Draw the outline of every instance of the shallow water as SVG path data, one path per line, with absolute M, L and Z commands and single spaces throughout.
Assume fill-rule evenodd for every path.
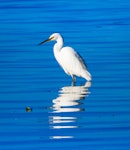
M 109 0 L 105 1 L 97 0 L 88 1 L 84 0 L 80 2 L 76 0 L 73 4 L 71 1 L 43 1 L 39 0 L 35 1 L 23 0 L 16 1 L 6 0 L 1 2 L 0 7 L 0 38 L 0 92 L 0 149 L 5 150 L 13 150 L 17 149 L 22 150 L 26 148 L 31 150 L 56 149 L 70 149 L 93 150 L 97 149 L 104 150 L 130 150 L 130 58 L 130 2 L 127 0 Z M 64 36 L 65 45 L 69 45 L 76 49 L 83 57 L 86 61 L 93 78 L 92 83 L 88 82 L 81 78 L 77 78 L 76 86 L 71 86 L 71 78 L 65 74 L 54 59 L 52 48 L 54 43 L 47 43 L 39 47 L 37 44 L 50 36 L 53 32 L 59 32 Z

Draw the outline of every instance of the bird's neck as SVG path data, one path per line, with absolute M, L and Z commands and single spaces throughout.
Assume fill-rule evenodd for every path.
M 54 46 L 54 51 L 56 52 L 60 52 L 63 46 L 63 39 L 61 38 L 59 38 Z

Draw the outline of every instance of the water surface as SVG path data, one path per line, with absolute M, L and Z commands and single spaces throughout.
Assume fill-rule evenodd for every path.
M 85 1 L 87 0 L 71 2 L 72 1 L 46 1 L 36 0 L 38 1 L 21 0 L 17 1 L 6 0 L 1 2 L 0 9 L 0 57 L 1 55 L 0 64 L 0 149 L 5 150 L 18 150 L 29 149 L 33 150 L 54 149 L 70 149 L 93 150 L 97 149 L 104 150 L 130 150 L 130 58 L 130 2 L 127 0 L 109 0 L 103 1 L 99 0 Z M 71 78 L 66 75 L 58 65 L 54 58 L 52 48 L 54 43 L 47 43 L 41 46 L 36 45 L 43 40 L 48 38 L 54 32 L 60 32 L 64 38 L 65 44 L 73 47 L 81 54 L 87 63 L 88 68 L 92 75 L 92 83 L 87 82 L 83 79 L 77 78 L 76 86 L 71 86 Z

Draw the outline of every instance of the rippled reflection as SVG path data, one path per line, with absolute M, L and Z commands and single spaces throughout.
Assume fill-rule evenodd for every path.
M 56 130 L 57 129 L 62 129 L 63 131 L 59 133 L 63 133 L 63 135 L 59 135 L 58 136 L 56 132 L 55 135 L 54 135 L 49 138 L 53 139 L 70 138 L 74 138 L 74 136 L 72 135 L 64 135 L 66 133 L 66 129 L 78 128 L 78 125 L 76 125 L 76 122 L 78 118 L 76 114 L 73 113 L 76 112 L 82 112 L 84 111 L 83 104 L 83 99 L 90 94 L 88 88 L 91 87 L 91 82 L 86 82 L 85 85 L 81 86 L 69 86 L 63 87 L 59 90 L 59 94 L 57 98 L 51 101 L 53 102 L 52 107 L 52 112 L 49 118 L 50 129 Z

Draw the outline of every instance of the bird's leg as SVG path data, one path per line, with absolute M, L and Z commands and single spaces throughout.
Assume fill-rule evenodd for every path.
M 76 78 L 73 74 L 72 79 L 73 80 L 71 81 L 76 82 Z
M 72 86 L 75 86 L 76 80 L 76 78 L 73 74 L 72 76 Z

